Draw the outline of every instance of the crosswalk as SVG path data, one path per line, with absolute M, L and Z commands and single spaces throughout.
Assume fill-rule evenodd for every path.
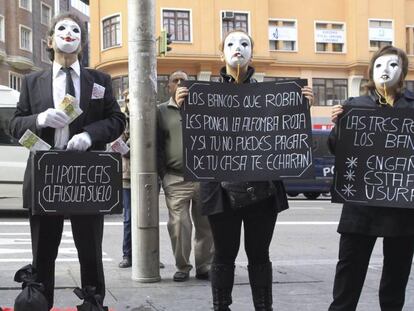
M 26 262 L 30 263 L 32 259 L 31 240 L 29 232 L 0 232 L 0 263 Z M 77 250 L 74 244 L 72 233 L 71 231 L 66 230 L 62 233 L 62 237 L 56 262 L 78 262 Z M 103 251 L 103 261 L 113 261 L 113 259 L 109 257 L 107 253 Z M 29 229 L 24 226 L 19 226 L 23 230 Z

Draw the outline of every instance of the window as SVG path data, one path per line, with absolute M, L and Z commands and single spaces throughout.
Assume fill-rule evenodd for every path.
M 19 0 L 19 7 L 29 11 L 31 11 L 31 0 Z
M 371 50 L 376 50 L 384 46 L 392 45 L 394 40 L 393 27 L 393 22 L 389 20 L 377 20 L 369 19 L 369 42 Z
M 222 12 L 222 35 L 223 37 L 229 32 L 233 30 L 243 30 L 247 33 L 249 33 L 248 24 L 248 14 L 246 13 L 242 13 L 229 11 L 226 11 Z
M 41 43 L 41 60 L 46 63 L 48 63 L 50 64 L 51 62 L 49 58 L 49 54 L 47 50 L 48 45 L 46 40 L 42 40 Z
M 163 27 L 168 33 L 172 34 L 171 39 L 172 41 L 191 42 L 190 23 L 190 12 L 183 10 L 163 10 Z
M 29 28 L 22 25 L 20 25 L 20 49 L 26 50 L 31 52 L 32 50 L 32 30 Z
M 51 7 L 42 2 L 41 5 L 41 23 L 48 26 L 50 25 L 51 17 Z
M 297 51 L 297 28 L 296 21 L 286 20 L 269 20 L 269 46 L 270 50 L 283 51 Z
M 315 22 L 315 48 L 316 52 L 331 52 L 345 53 L 345 37 L 346 39 L 345 30 L 345 23 L 323 22 Z
M 82 13 L 87 16 L 89 16 L 89 6 L 90 5 L 86 4 L 80 0 L 71 0 L 70 2 L 72 7 L 76 9 Z
M 409 55 L 414 55 L 414 26 L 406 26 L 406 53 Z
M 367 95 L 367 91 L 366 86 L 369 80 L 367 79 L 362 79 L 360 83 L 360 87 L 359 94 L 360 96 L 365 95 Z
M 9 70 L 9 87 L 16 90 L 20 92 L 21 89 L 22 75 L 18 74 L 19 73 L 11 72 Z
M 111 17 L 107 18 L 102 21 L 103 37 L 103 49 L 105 49 L 113 47 L 117 47 L 121 45 L 121 28 L 120 15 L 116 15 Z
M 315 104 L 322 106 L 331 106 L 337 104 L 343 103 L 347 98 L 347 90 L 348 86 L 347 79 L 326 79 L 314 78 L 313 81 L 313 88 L 315 95 Z
M 414 81 L 410 80 L 406 80 L 405 83 L 406 87 L 409 91 L 414 92 Z
M 157 104 L 160 103 L 166 102 L 170 97 L 168 89 L 168 85 L 169 75 L 158 75 L 157 78 Z
M 122 77 L 117 77 L 113 79 L 112 80 L 112 85 L 113 93 L 114 97 L 118 100 L 120 100 L 124 99 L 123 96 L 124 91 L 129 88 L 129 81 L 128 76 L 120 76 Z
M 5 29 L 4 16 L 0 15 L 0 41 L 5 41 Z
M 266 76 L 268 77 L 264 77 L 263 82 L 270 82 L 275 81 L 277 82 L 282 81 L 291 80 L 300 79 L 297 77 L 274 77 Z

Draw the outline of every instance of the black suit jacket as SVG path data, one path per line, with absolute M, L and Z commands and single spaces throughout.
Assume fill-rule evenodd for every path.
M 83 113 L 69 125 L 69 139 L 74 135 L 81 133 L 85 131 L 90 135 L 92 142 L 91 150 L 105 150 L 105 145 L 110 142 L 118 138 L 124 130 L 126 121 L 112 92 L 111 79 L 109 75 L 92 69 L 88 69 L 81 67 L 80 76 L 80 107 Z M 55 129 L 50 127 L 42 128 L 37 128 L 36 125 L 38 114 L 50 108 L 54 108 L 52 84 L 52 67 L 50 69 L 29 74 L 25 76 L 22 82 L 20 97 L 14 116 L 10 122 L 10 132 L 13 137 L 19 140 L 26 130 L 29 129 L 53 147 L 54 145 L 54 139 Z M 28 160 L 23 183 L 23 207 L 27 208 L 31 208 L 31 183 L 30 172 L 31 168 L 30 161 Z M 106 88 L 103 98 L 97 99 L 92 99 L 92 92 L 94 83 L 98 84 Z
M 353 233 L 371 236 L 390 237 L 414 235 L 414 210 L 403 208 L 397 208 L 370 206 L 359 205 L 346 203 L 343 207 L 338 229 L 338 233 Z M 348 106 L 367 107 L 379 107 L 378 96 L 373 93 L 368 95 L 348 99 L 344 104 Z M 414 94 L 406 90 L 396 101 L 393 109 L 404 108 L 414 108 Z M 335 126 L 331 131 L 328 143 L 331 151 L 334 155 L 337 139 L 337 130 Z

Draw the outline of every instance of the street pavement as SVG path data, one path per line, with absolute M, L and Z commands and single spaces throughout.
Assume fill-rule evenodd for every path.
M 273 264 L 273 288 L 274 310 L 283 311 L 318 311 L 327 310 L 331 299 L 332 285 L 335 269 L 339 235 L 335 232 L 340 211 L 340 207 L 325 200 L 310 201 L 304 200 L 290 201 L 291 209 L 280 215 L 270 250 L 270 254 Z M 185 311 L 212 310 L 211 290 L 209 282 L 195 279 L 193 270 L 189 281 L 181 283 L 171 281 L 175 270 L 166 224 L 167 214 L 160 197 L 160 257 L 166 268 L 160 270 L 161 281 L 156 283 L 139 283 L 131 279 L 131 268 L 123 269 L 118 268 L 118 263 L 121 259 L 122 219 L 120 215 L 106 217 L 103 253 L 107 291 L 105 302 L 112 310 L 121 311 Z M 14 299 L 20 291 L 19 285 L 13 281 L 14 272 L 31 260 L 29 227 L 25 218 L 2 218 L 0 213 L 0 307 L 12 306 Z M 73 293 L 73 288 L 80 285 L 78 264 L 69 225 L 65 224 L 64 233 L 56 266 L 55 307 L 75 307 L 80 301 Z M 373 254 L 363 292 L 357 311 L 373 311 L 380 310 L 377 296 L 379 281 L 381 274 L 381 240 L 379 240 Z M 236 264 L 236 271 L 232 311 L 247 311 L 254 310 L 252 303 L 247 271 L 247 260 L 242 246 Z M 414 282 L 412 276 L 408 285 L 404 311 L 414 310 Z

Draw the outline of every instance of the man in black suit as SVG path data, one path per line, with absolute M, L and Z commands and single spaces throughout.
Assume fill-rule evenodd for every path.
M 69 13 L 56 16 L 50 27 L 48 41 L 48 50 L 50 58 L 53 62 L 52 68 L 27 75 L 22 82 L 21 93 L 15 114 L 10 123 L 10 133 L 18 140 L 28 128 L 55 149 L 84 151 L 89 150 L 104 150 L 106 145 L 120 136 L 125 128 L 125 118 L 112 94 L 110 76 L 95 70 L 83 68 L 79 62 L 82 49 L 87 40 L 87 33 L 78 17 Z M 81 287 L 92 286 L 96 288 L 96 293 L 104 297 L 105 293 L 105 285 L 102 258 L 103 215 L 70 215 L 74 241 L 77 248 L 81 271 Z M 33 265 L 38 273 L 38 281 L 44 284 L 46 297 L 51 309 L 53 305 L 55 263 L 62 234 L 64 217 L 55 215 L 30 215 L 33 261 Z M 57 108 L 68 92 L 78 100 L 83 113 L 70 124 L 67 116 Z M 30 164 L 28 160 L 23 186 L 23 206 L 31 210 L 31 195 Z

